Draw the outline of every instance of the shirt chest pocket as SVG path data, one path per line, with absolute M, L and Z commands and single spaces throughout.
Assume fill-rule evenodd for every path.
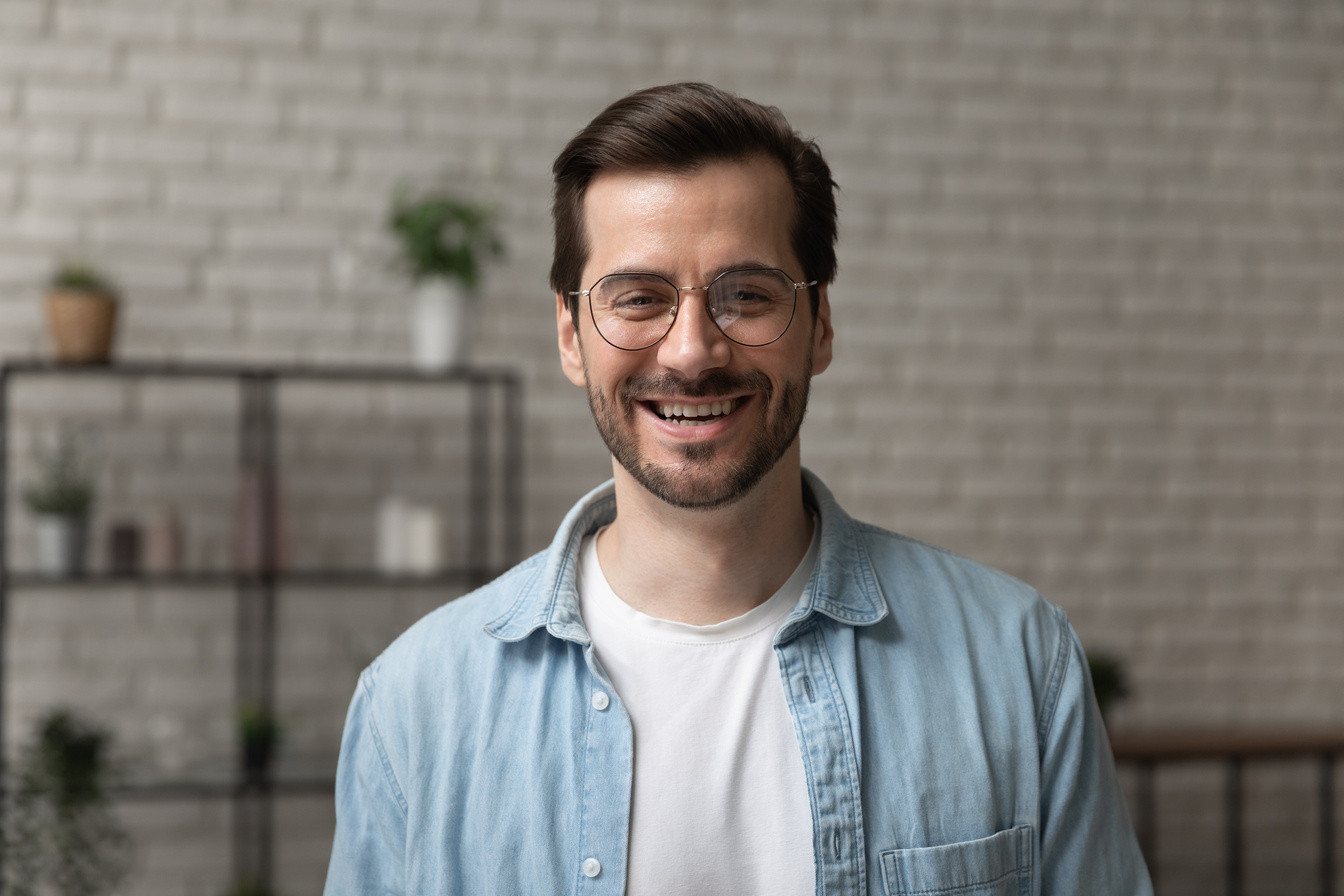
M 1031 826 L 1019 826 L 982 839 L 934 847 L 890 850 L 879 853 L 886 896 L 1030 896 L 1032 889 L 1033 839 Z

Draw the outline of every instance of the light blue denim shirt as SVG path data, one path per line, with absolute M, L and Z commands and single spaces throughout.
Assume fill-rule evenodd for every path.
M 811 805 L 817 894 L 992 896 L 1043 894 L 1151 894 L 1151 887 L 1122 800 L 1082 650 L 1063 613 L 1021 582 L 948 553 L 850 519 L 814 475 L 804 472 L 809 500 L 821 517 L 820 556 L 804 593 L 774 640 L 783 686 L 804 764 Z M 629 717 L 599 664 L 579 614 L 576 571 L 582 537 L 615 518 L 615 498 L 610 482 L 589 494 L 567 515 L 551 546 L 490 584 L 427 615 L 392 644 L 360 677 L 343 734 L 336 790 L 337 827 L 325 892 L 328 896 L 388 894 L 622 894 L 625 888 L 634 742 Z

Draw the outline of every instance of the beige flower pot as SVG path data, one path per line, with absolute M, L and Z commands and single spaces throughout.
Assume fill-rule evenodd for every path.
M 45 306 L 48 329 L 56 358 L 63 363 L 106 363 L 110 357 L 117 315 L 117 300 L 110 296 L 80 291 L 52 290 L 46 295 Z
M 412 325 L 413 352 L 416 367 L 425 372 L 441 372 L 465 363 L 469 344 L 468 334 L 472 307 L 472 296 L 460 283 L 433 276 L 416 286 Z
M 84 574 L 88 524 L 88 519 L 85 515 L 39 514 L 34 516 L 34 526 L 36 570 L 40 575 L 53 578 L 67 578 L 78 577 Z

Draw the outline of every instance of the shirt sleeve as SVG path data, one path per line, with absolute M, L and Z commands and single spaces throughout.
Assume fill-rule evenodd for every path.
M 407 803 L 394 772 L 377 723 L 373 693 L 376 666 L 365 670 L 360 678 L 347 715 L 338 764 L 335 793 L 336 827 L 324 896 L 388 896 L 405 893 L 405 872 Z
M 1112 896 L 1152 896 L 1152 886 L 1123 800 L 1109 743 L 1095 698 L 1085 656 L 1077 635 L 1059 611 L 1060 644 L 1051 673 L 1052 694 L 1041 719 L 1041 896 L 1088 893 Z

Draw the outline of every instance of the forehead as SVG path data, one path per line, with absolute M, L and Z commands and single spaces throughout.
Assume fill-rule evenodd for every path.
M 593 180 L 584 197 L 584 217 L 589 256 L 585 269 L 585 278 L 616 271 L 638 269 L 683 274 L 697 274 L 743 262 L 764 263 L 790 271 L 797 267 L 791 250 L 790 235 L 794 211 L 792 191 L 783 167 L 774 159 L 760 158 L 711 162 L 689 172 L 623 170 L 604 172 Z

